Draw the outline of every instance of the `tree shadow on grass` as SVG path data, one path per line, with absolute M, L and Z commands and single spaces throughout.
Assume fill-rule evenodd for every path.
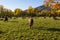
M 60 19 L 55 17 L 52 19 L 56 20 L 60 20 Z
M 0 38 L 4 36 L 2 35 L 6 33 L 6 32 L 0 30 Z
M 8 21 L 11 22 L 19 22 L 17 21 Z
M 60 33 L 60 28 L 53 28 L 43 27 L 40 27 L 36 28 L 32 28 L 35 29 L 42 30 L 53 31 L 59 31 Z
M 6 33 L 0 30 L 0 34 Z
M 46 30 L 51 31 L 59 31 L 60 33 L 60 28 L 49 28 Z
M 31 29 L 43 30 L 47 30 L 47 27 L 37 27 L 35 28 L 35 27 Z

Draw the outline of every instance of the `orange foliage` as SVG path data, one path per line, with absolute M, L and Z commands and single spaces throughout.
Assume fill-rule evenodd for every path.
M 48 0 L 48 2 L 52 2 L 54 0 Z
M 52 9 L 60 8 L 60 4 L 57 2 L 56 1 L 52 7 Z
M 44 6 L 46 7 L 50 6 L 49 2 L 44 1 Z

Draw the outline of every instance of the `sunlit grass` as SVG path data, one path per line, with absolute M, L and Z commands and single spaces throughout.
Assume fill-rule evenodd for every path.
M 45 20 L 43 17 L 38 17 L 40 18 L 34 18 L 34 23 L 31 29 L 30 28 L 28 22 L 28 18 L 23 19 L 21 18 L 13 19 L 13 18 L 8 20 L 8 22 L 0 21 L 0 32 L 1 30 L 0 35 L 0 40 L 23 40 L 21 39 L 26 40 L 33 40 L 31 39 L 36 40 L 60 40 L 60 20 L 55 20 L 52 18 L 48 18 L 48 16 Z

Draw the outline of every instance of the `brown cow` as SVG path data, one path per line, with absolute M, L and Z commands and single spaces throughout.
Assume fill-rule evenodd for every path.
M 33 24 L 33 18 L 31 16 L 29 19 L 29 23 L 30 29 Z
M 9 17 L 5 16 L 5 20 L 3 21 L 8 21 L 8 18 Z

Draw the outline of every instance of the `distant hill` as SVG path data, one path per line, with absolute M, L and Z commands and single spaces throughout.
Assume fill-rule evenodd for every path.
M 50 7 L 46 7 L 43 5 L 41 6 L 36 7 L 36 8 L 38 11 L 47 10 L 51 10 L 51 8 Z M 27 11 L 26 9 L 25 11 Z
M 36 7 L 36 8 L 38 11 L 47 10 L 51 10 L 51 8 L 50 7 L 46 7 L 43 5 L 41 6 Z

